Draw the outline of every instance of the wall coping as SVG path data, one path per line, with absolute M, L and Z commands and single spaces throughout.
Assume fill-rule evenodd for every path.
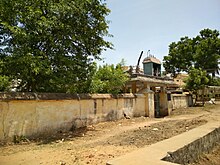
M 190 94 L 171 94 L 171 96 L 176 97 L 180 97 L 193 96 Z
M 109 99 L 128 98 L 136 98 L 134 97 L 136 96 L 131 93 L 120 94 L 116 95 L 108 94 L 77 94 L 59 93 L 42 93 L 24 92 L 0 92 L 0 101 L 19 100 L 74 100 L 93 99 Z

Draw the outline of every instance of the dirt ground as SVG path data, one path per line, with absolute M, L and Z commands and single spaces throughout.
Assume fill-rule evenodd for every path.
M 0 165 L 57 165 L 68 165 L 72 164 L 81 165 L 88 164 L 97 165 L 104 164 L 109 160 L 135 150 L 182 133 L 206 123 L 206 122 L 220 120 L 220 104 L 215 105 L 208 105 L 204 107 L 197 107 L 174 110 L 171 116 L 163 118 L 152 119 L 144 117 L 135 118 L 109 122 L 105 122 L 83 128 L 73 132 L 58 132 L 53 135 L 41 137 L 36 139 L 24 139 L 17 144 L 6 144 L 0 147 Z M 204 156 L 201 160 L 198 165 L 207 164 L 207 159 L 211 159 L 217 162 L 220 162 L 217 158 L 216 154 L 213 150 L 213 156 L 210 152 L 211 157 Z M 215 150 L 218 150 L 217 155 L 219 155 L 220 147 Z
M 217 143 L 217 144 L 211 152 L 207 154 L 202 155 L 200 158 L 200 160 L 199 160 L 193 164 L 191 165 L 220 165 L 220 143 Z

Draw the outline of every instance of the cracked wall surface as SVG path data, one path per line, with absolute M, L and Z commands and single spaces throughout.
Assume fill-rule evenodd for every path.
M 38 136 L 42 134 L 49 134 L 55 131 L 67 131 L 73 128 L 77 128 L 105 121 L 109 121 L 121 119 L 125 116 L 133 117 L 144 116 L 154 117 L 154 94 L 152 93 L 132 95 L 134 94 L 124 94 L 115 96 L 108 94 L 79 95 L 77 94 L 52 94 L 42 93 L 38 94 L 34 93 L 0 93 L 0 140 L 12 140 L 14 136 L 24 136 L 28 137 L 33 136 Z M 186 100 L 183 96 L 183 103 Z M 167 101 L 165 96 L 163 101 Z
M 105 121 L 117 120 L 123 118 L 125 113 L 132 117 L 136 110 L 140 111 L 142 109 L 135 109 L 137 103 L 142 103 L 135 101 L 136 97 L 132 94 L 116 98 L 109 95 L 96 95 L 91 98 L 80 99 L 76 98 L 67 99 L 61 100 L 48 100 L 30 99 L 14 100 L 16 99 L 4 100 L 4 99 L 0 101 L 0 140 L 12 140 L 14 136 L 27 136 L 25 137 L 37 136 L 43 134 L 49 134 L 60 130 L 64 131 L 68 131 L 73 128 L 77 128 L 100 122 Z

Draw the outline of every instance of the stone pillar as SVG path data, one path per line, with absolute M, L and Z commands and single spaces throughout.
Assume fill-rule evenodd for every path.
M 168 104 L 167 95 L 164 85 L 162 88 L 161 86 L 160 99 L 160 115 L 163 116 L 167 116 L 168 114 Z
M 168 91 L 167 94 L 168 108 L 168 115 L 170 115 L 173 109 L 172 98 L 171 92 Z
M 152 91 L 148 93 L 148 106 L 149 116 L 150 118 L 154 118 L 155 117 L 155 113 L 154 100 L 154 92 Z
M 149 110 L 148 97 L 148 93 L 146 92 L 143 93 L 145 97 L 145 108 L 144 106 L 145 110 L 145 116 L 148 117 L 149 117 Z
M 143 93 L 145 96 L 145 110 L 146 116 L 151 117 L 149 118 L 154 118 L 155 116 L 154 100 L 154 92 L 150 90 L 150 86 L 148 84 L 147 87 L 143 92 Z

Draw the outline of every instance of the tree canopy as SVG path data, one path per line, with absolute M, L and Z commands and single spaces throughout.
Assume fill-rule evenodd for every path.
M 91 78 L 95 68 L 94 63 L 94 59 L 100 59 L 100 55 L 103 50 L 113 47 L 111 43 L 104 40 L 104 36 L 110 36 L 108 32 L 108 22 L 105 17 L 109 14 L 110 11 L 102 0 L 42 0 L 0 0 L 0 74 L 11 80 L 21 80 L 17 90 L 24 91 L 53 92 L 78 92 L 80 93 L 87 92 L 91 82 Z
M 208 79 L 207 75 L 206 71 L 205 71 L 200 68 L 197 69 L 192 67 L 191 69 L 190 67 L 189 73 L 189 77 L 187 78 L 185 88 L 188 89 L 194 93 L 196 97 L 196 100 L 194 101 L 197 101 L 198 95 L 198 91 L 201 90 L 204 92 L 205 86 L 208 85 L 209 81 L 209 77 Z M 205 102 L 204 101 L 204 94 L 202 95 L 203 99 L 203 106 Z
M 91 91 L 91 93 L 110 93 L 115 94 L 122 93 L 124 87 L 126 82 L 128 79 L 128 74 L 124 73 L 123 68 L 123 59 L 122 62 L 116 65 L 116 66 L 107 64 L 99 67 L 92 80 Z
M 189 72 L 190 67 L 194 67 L 198 69 L 200 68 L 208 73 L 212 73 L 214 77 L 216 72 L 217 74 L 219 69 L 218 63 L 219 65 L 220 55 L 220 44 L 219 31 L 215 30 L 207 29 L 203 29 L 205 30 L 201 30 L 199 35 L 193 38 L 186 37 L 182 37 L 179 42 L 172 42 L 169 46 L 169 53 L 168 55 L 164 57 L 163 61 L 164 67 L 167 73 L 171 73 L 175 76 L 178 73 L 182 71 Z
M 207 75 L 206 71 L 205 71 L 200 68 L 199 69 L 191 68 L 189 71 L 189 76 L 186 81 L 186 85 L 185 88 L 190 90 L 196 93 L 197 91 L 205 88 L 205 85 L 208 85 L 209 79 L 208 80 Z

